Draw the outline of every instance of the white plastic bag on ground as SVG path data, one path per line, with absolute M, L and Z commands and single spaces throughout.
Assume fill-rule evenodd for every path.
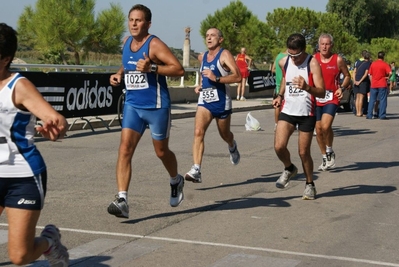
M 258 120 L 252 116 L 250 112 L 249 112 L 246 117 L 246 122 L 245 127 L 247 131 L 257 131 L 261 130 L 260 124 Z

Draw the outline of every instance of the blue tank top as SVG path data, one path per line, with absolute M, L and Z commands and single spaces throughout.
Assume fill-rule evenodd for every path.
M 126 91 L 126 103 L 136 108 L 148 109 L 161 108 L 170 108 L 171 104 L 169 92 L 168 90 L 165 76 L 151 72 L 147 73 L 136 71 L 136 66 L 139 59 L 144 59 L 143 52 L 149 57 L 149 45 L 152 39 L 157 36 L 150 35 L 140 49 L 135 52 L 131 50 L 131 45 L 133 38 L 131 35 L 126 41 L 123 48 L 122 61 L 124 69 L 124 79 Z
M 206 77 L 202 76 L 202 90 L 198 100 L 198 105 L 204 106 L 213 113 L 223 113 L 224 111 L 231 110 L 230 88 L 228 84 L 218 83 L 211 80 Z M 225 70 L 220 62 L 220 56 L 224 48 L 221 48 L 213 60 L 209 62 L 207 60 L 208 51 L 204 53 L 200 71 L 202 71 L 205 69 L 210 69 L 217 77 L 227 76 L 229 73 Z

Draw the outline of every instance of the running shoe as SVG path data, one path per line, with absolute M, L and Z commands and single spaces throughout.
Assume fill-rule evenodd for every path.
M 230 156 L 230 160 L 233 165 L 237 165 L 240 161 L 240 154 L 237 147 L 236 141 L 234 139 L 234 149 L 232 152 L 229 147 Z
M 276 187 L 282 189 L 288 186 L 291 179 L 297 175 L 298 170 L 296 166 L 294 164 L 294 168 L 292 172 L 288 171 L 289 170 L 284 170 L 279 178 L 276 183 Z
M 316 196 L 317 193 L 316 190 L 315 186 L 311 184 L 306 184 L 304 192 L 302 198 L 304 200 L 314 200 Z
M 185 175 L 185 180 L 190 181 L 192 181 L 194 183 L 201 183 L 202 181 L 201 177 L 201 173 L 198 168 L 193 165 L 189 172 L 188 171 Z
M 117 217 L 125 218 L 129 218 L 129 208 L 127 203 L 125 199 L 124 198 L 120 198 L 117 194 L 115 197 L 116 197 L 114 201 L 110 203 L 110 204 L 108 207 L 108 213 Z
M 327 162 L 327 158 L 323 157 L 322 159 L 322 163 L 321 164 L 318 168 L 319 171 L 324 171 L 328 170 Z
M 327 157 L 327 168 L 330 169 L 334 168 L 335 166 L 335 153 L 333 152 L 328 152 L 326 153 Z
M 184 198 L 183 190 L 184 184 L 184 178 L 180 175 L 178 175 L 178 176 L 179 182 L 175 184 L 170 184 L 171 188 L 170 204 L 172 207 L 176 207 L 180 205 Z
M 50 267 L 67 267 L 69 264 L 69 255 L 66 247 L 62 245 L 61 240 L 61 236 L 58 228 L 54 225 L 49 224 L 45 226 L 41 233 L 41 237 L 44 237 L 52 240 L 54 242 L 53 243 L 49 249 L 44 253 L 43 254 L 48 261 Z
M 246 101 L 246 98 L 243 96 L 241 96 L 240 100 L 242 101 Z

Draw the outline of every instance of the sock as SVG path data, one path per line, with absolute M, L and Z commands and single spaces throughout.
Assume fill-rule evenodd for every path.
M 127 191 L 119 191 L 118 194 L 119 199 L 120 198 L 124 198 L 127 204 L 128 199 L 127 198 Z
M 332 153 L 333 152 L 332 147 L 328 147 L 327 145 L 326 150 L 327 153 Z
M 322 154 L 322 158 L 326 158 L 325 159 L 327 158 L 326 154 Z
M 235 151 L 236 147 L 236 146 L 235 142 L 233 147 L 230 147 L 229 145 L 229 151 L 231 152 Z
M 198 169 L 199 172 L 201 167 L 200 164 L 194 164 L 194 166 L 193 164 L 194 168 Z
M 311 182 L 306 182 L 306 184 L 312 184 L 310 185 L 315 186 L 313 181 Z
M 290 166 L 285 168 L 285 170 L 289 170 L 287 171 L 292 172 L 294 168 L 294 166 L 292 163 Z
M 170 177 L 170 184 L 176 184 L 180 182 L 179 175 L 175 176 L 177 177 Z
M 49 245 L 46 251 L 42 252 L 45 254 L 47 254 L 50 250 L 50 249 L 52 246 L 54 242 L 51 238 L 45 237 L 44 237 L 48 242 Z

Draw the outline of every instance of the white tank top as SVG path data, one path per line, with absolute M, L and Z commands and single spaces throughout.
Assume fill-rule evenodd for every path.
M 9 82 L 4 87 L 0 89 L 0 178 L 14 178 L 31 177 L 41 173 L 47 169 L 40 153 L 34 144 L 34 140 L 36 117 L 29 112 L 18 109 L 14 104 L 12 100 L 13 91 L 19 79 L 24 79 L 24 77 L 18 73 L 15 73 Z
M 297 66 L 293 63 L 289 56 L 287 57 L 287 61 L 284 67 L 284 75 L 286 82 L 284 95 L 284 99 L 282 103 L 282 107 L 281 112 L 282 112 L 288 115 L 297 116 L 315 116 L 315 112 L 316 102 L 315 97 L 310 94 L 306 91 L 296 88 L 292 86 L 292 80 L 294 77 L 301 76 L 305 79 L 306 83 L 313 87 L 313 81 L 311 72 L 309 64 L 313 56 L 308 55 L 304 62 L 301 65 Z

